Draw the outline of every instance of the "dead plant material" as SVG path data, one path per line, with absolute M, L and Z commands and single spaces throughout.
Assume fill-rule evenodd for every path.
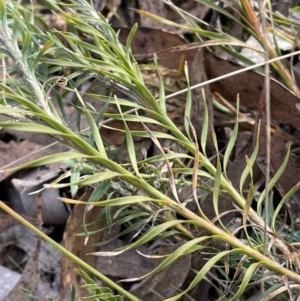
M 192 64 L 197 49 L 188 49 L 186 41 L 178 35 L 173 34 L 156 29 L 144 28 L 139 28 L 136 33 L 131 46 L 134 55 L 138 55 L 138 61 L 145 63 L 151 61 L 151 54 L 157 53 L 159 60 L 159 64 L 167 68 L 174 69 L 178 69 L 182 56 L 186 59 L 189 64 Z M 215 81 L 210 83 L 211 92 L 216 92 L 228 99 L 235 101 L 238 94 L 240 95 L 241 106 L 242 105 L 251 110 L 256 110 L 257 108 L 261 92 L 264 85 L 264 75 L 253 71 L 246 71 L 240 74 L 228 77 L 224 79 Z M 289 124 L 300 130 L 300 113 L 298 109 L 300 106 L 300 101 L 298 97 L 277 81 L 271 79 L 271 115 L 274 121 L 280 122 L 284 124 Z M 219 58 L 209 51 L 205 49 L 204 56 L 204 61 L 206 74 L 208 80 L 212 80 L 224 75 L 241 70 L 243 67 L 233 62 Z M 126 29 L 121 29 L 119 37 L 124 44 L 130 30 Z M 181 46 L 175 51 L 170 51 L 170 47 Z M 182 52 L 180 47 L 183 47 Z

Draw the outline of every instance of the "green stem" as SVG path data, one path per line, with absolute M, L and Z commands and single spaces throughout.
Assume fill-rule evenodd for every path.
M 174 202 L 170 207 L 185 217 L 189 220 L 194 221 L 201 227 L 205 228 L 219 239 L 242 251 L 244 255 L 245 254 L 249 256 L 259 262 L 264 266 L 271 270 L 276 272 L 282 275 L 289 276 L 298 283 L 300 283 L 300 276 L 296 273 L 291 270 L 285 268 L 279 264 L 268 257 L 264 256 L 263 254 L 256 250 L 248 246 L 243 243 L 233 235 L 226 232 L 219 228 L 214 224 L 209 221 L 206 221 L 183 206 Z
M 52 245 L 59 250 L 65 255 L 71 259 L 79 265 L 93 274 L 99 278 L 99 279 L 115 289 L 121 294 L 134 301 L 141 301 L 129 292 L 125 290 L 107 277 L 89 265 L 55 241 L 45 234 L 22 217 L 16 213 L 10 208 L 2 202 L 0 200 L 0 208 L 7 212 L 7 213 L 13 217 L 22 224 L 31 230 L 43 239 Z

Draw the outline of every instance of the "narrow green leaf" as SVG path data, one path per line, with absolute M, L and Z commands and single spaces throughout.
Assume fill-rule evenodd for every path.
M 200 243 L 205 241 L 211 237 L 207 236 L 204 236 L 199 238 L 193 239 L 187 242 L 181 246 L 172 253 L 164 260 L 153 270 L 147 274 L 143 275 L 140 279 L 143 279 L 148 277 L 164 269 L 178 258 L 183 255 L 191 253 L 202 248 L 202 246 L 199 246 Z
M 111 118 L 118 120 L 122 120 L 124 119 L 126 121 L 141 122 L 155 124 L 162 126 L 162 124 L 158 121 L 152 118 L 144 116 L 139 116 L 128 114 L 106 113 L 105 116 Z M 120 104 L 121 106 L 121 103 Z
M 106 153 L 105 149 L 98 127 L 95 122 L 95 121 L 89 112 L 86 108 L 85 104 L 81 96 L 78 92 L 76 88 L 75 90 L 75 94 L 76 92 L 77 97 L 82 105 L 84 109 L 84 112 L 87 117 L 88 118 L 91 131 L 91 135 L 92 135 L 98 150 L 103 157 L 108 158 Z
M 9 31 L 7 19 L 7 18 L 6 1 L 2 0 L 0 2 L 0 10 L 1 24 L 3 28 L 5 34 L 6 32 L 6 35 Z
M 101 120 L 102 120 L 107 109 L 109 105 L 108 101 L 107 103 L 105 103 L 99 112 L 95 120 L 95 123 L 98 125 Z
M 20 34 L 21 31 L 20 20 L 18 17 L 19 16 L 15 14 L 15 18 L 13 19 L 12 34 L 12 36 L 10 33 L 6 33 L 8 37 L 12 39 L 12 48 L 8 50 L 12 51 L 13 47 L 14 48 L 13 52 L 20 54 L 20 57 L 22 57 L 22 54 L 18 46 L 18 38 Z M 22 25 L 22 22 L 21 23 Z M 7 48 L 7 45 L 6 46 Z M 15 55 L 14 56 L 15 58 Z
M 216 170 L 214 186 L 213 193 L 213 205 L 216 216 L 220 224 L 222 225 L 221 219 L 219 217 L 219 199 L 220 195 L 221 179 L 221 172 L 222 174 L 220 159 L 218 152 L 217 154 L 217 166 Z
M 97 185 L 97 186 L 93 191 L 90 197 L 89 198 L 88 202 L 95 202 L 100 200 L 110 187 L 111 183 L 111 181 L 110 180 L 106 180 L 101 182 Z
M 240 100 L 239 99 L 239 94 L 237 97 L 237 106 L 236 110 L 237 112 L 235 125 L 230 138 L 224 155 L 223 164 L 223 169 L 225 177 L 227 178 L 226 171 L 227 173 L 227 166 L 230 159 L 230 157 L 235 146 L 236 141 L 238 133 L 239 123 L 238 117 L 239 115 L 239 104 Z
M 159 83 L 159 103 L 164 113 L 166 113 L 167 112 L 166 107 L 165 90 L 164 83 L 159 70 L 158 61 L 158 57 L 155 53 L 154 56 L 154 63 L 156 67 L 156 73 L 158 77 Z
M 64 134 L 59 131 L 56 130 L 44 125 L 40 124 L 31 123 L 17 122 L 0 122 L 0 127 L 2 127 L 12 129 L 18 131 L 23 131 L 30 132 L 41 133 L 50 135 L 67 136 L 69 135 L 65 134 Z
M 12 59 L 13 59 L 12 54 L 7 50 L 1 47 L 0 48 L 0 53 L 4 54 L 4 56 L 7 56 L 11 58 Z M 1 57 L 2 59 L 2 56 Z
M 42 56 L 53 46 L 54 42 L 51 38 L 38 52 L 35 59 L 32 63 L 32 67 L 34 71 L 35 70 L 37 66 L 40 62 Z
M 204 99 L 204 108 L 205 106 L 203 122 L 202 126 L 201 135 L 201 144 L 202 150 L 205 156 L 206 156 L 206 148 L 207 140 L 209 139 L 208 134 L 209 132 L 208 127 L 212 125 L 209 124 L 208 110 L 207 103 L 206 99 L 205 90 L 203 87 L 201 90 L 203 101 Z M 217 151 L 217 148 L 216 149 Z
M 250 184 L 249 186 L 247 199 L 250 201 L 252 201 L 253 200 L 254 192 L 253 174 L 253 168 L 252 168 L 250 160 L 246 157 L 246 162 L 248 166 L 249 170 L 250 178 Z
M 42 158 L 37 159 L 25 164 L 23 164 L 19 166 L 7 169 L 0 169 L 0 172 L 17 170 L 18 169 L 22 169 L 46 165 L 71 159 L 89 158 L 93 158 L 94 157 L 83 154 L 74 152 L 62 152 L 64 153 L 59 153 L 51 155 L 46 156 Z
M 250 171 L 248 166 L 251 166 L 251 169 L 257 157 L 258 152 L 259 148 L 259 142 L 260 128 L 261 122 L 259 121 L 257 133 L 257 138 L 254 149 L 250 157 L 249 164 L 247 164 L 241 176 L 240 183 L 240 190 L 241 196 L 243 193 L 243 186 L 247 177 L 248 176 Z
M 282 199 L 278 205 L 277 204 L 276 209 L 273 215 L 272 222 L 272 227 L 273 231 L 277 232 L 275 228 L 275 223 L 277 219 L 277 217 L 280 212 L 282 208 L 286 203 L 286 202 L 292 198 L 295 193 L 299 190 L 300 186 L 300 182 L 299 182 L 294 186 L 292 187 Z
M 135 242 L 125 247 L 122 251 L 110 252 L 98 252 L 90 253 L 91 255 L 102 256 L 114 256 L 119 255 L 128 250 L 133 249 L 150 241 L 171 227 L 173 227 L 180 224 L 186 223 L 186 221 L 180 220 L 172 220 L 159 225 L 153 227 L 149 230 L 140 238 Z M 104 201 L 105 204 L 108 201 Z M 126 199 L 124 198 L 119 198 L 122 199 Z M 133 196 L 131 197 L 135 197 L 137 196 Z M 61 199 L 64 200 L 64 198 Z
M 187 81 L 187 93 L 185 106 L 184 119 L 184 127 L 187 134 L 190 140 L 191 140 L 190 133 L 190 122 L 191 114 L 192 100 L 192 96 L 190 86 L 189 74 L 187 62 L 185 62 L 184 68 L 185 74 Z
M 95 124 L 98 125 L 99 125 L 101 119 L 102 121 L 103 117 L 103 116 L 105 112 L 106 111 L 109 104 L 110 103 L 105 103 L 104 105 L 99 112 L 95 120 Z M 93 145 L 94 143 L 94 136 L 92 135 L 90 135 L 90 144 Z M 99 127 L 98 131 L 100 131 L 100 126 L 97 126 L 97 128 Z
M 247 289 L 248 285 L 251 280 L 253 275 L 257 270 L 257 269 L 261 264 L 259 261 L 258 263 L 254 263 L 247 267 L 246 271 L 241 284 L 240 285 L 237 292 L 229 301 L 234 301 L 238 299 L 245 291 Z
M 287 151 L 287 153 L 280 167 L 276 172 L 274 176 L 273 176 L 268 184 L 268 188 L 270 192 L 271 191 L 278 181 L 282 175 L 286 168 L 290 155 L 290 146 Z M 259 198 L 257 202 L 258 209 L 259 208 L 260 208 L 265 198 L 266 190 L 264 189 Z
M 81 179 L 75 182 L 70 183 L 56 184 L 47 184 L 47 187 L 54 188 L 58 188 L 58 189 L 71 186 L 72 185 L 86 186 L 91 185 L 107 180 L 120 176 L 120 174 L 110 171 L 105 171 L 90 175 L 86 175 L 81 177 Z
M 71 290 L 71 301 L 76 301 L 76 287 L 75 283 L 72 283 Z
M 212 138 L 214 146 L 216 150 L 216 153 L 219 154 L 218 143 L 218 142 L 215 131 L 213 130 L 215 129 L 212 129 L 212 133 L 210 134 L 212 134 Z
M 254 198 L 254 190 L 253 175 L 253 171 L 250 160 L 246 157 L 246 161 L 247 165 L 250 175 L 250 182 L 247 196 L 244 208 L 242 215 L 243 215 L 243 220 L 244 230 L 248 241 L 250 246 L 254 248 L 255 248 L 254 244 L 253 244 L 250 236 L 248 232 L 247 223 L 248 214 L 252 204 L 252 202 Z
M 125 50 L 126 56 L 128 61 L 130 61 L 131 55 L 131 49 L 130 49 L 132 42 L 133 39 L 138 27 L 138 25 L 136 22 L 131 29 L 126 41 Z
M 130 162 L 135 172 L 138 177 L 140 176 L 138 168 L 136 156 L 136 152 L 134 146 L 134 142 L 132 137 L 131 132 L 128 127 L 126 122 L 124 118 L 123 121 L 125 129 L 126 140 L 128 152 L 130 158 Z M 115 98 L 119 112 L 123 118 L 123 114 L 120 106 L 118 102 L 117 103 L 117 98 L 115 95 Z
M 193 279 L 188 288 L 179 294 L 173 297 L 164 300 L 167 301 L 175 301 L 182 297 L 182 296 L 186 294 L 200 282 L 205 276 L 215 265 L 221 258 L 223 258 L 234 251 L 235 250 L 230 250 L 232 251 L 225 251 L 221 252 L 210 259 L 197 274 L 195 278 Z
M 30 301 L 34 301 L 36 300 L 33 294 L 32 293 L 32 292 L 25 288 L 21 287 L 20 288 L 22 291 L 29 299 L 26 299 Z
M 23 56 L 25 59 L 32 54 L 32 49 L 31 45 L 32 41 L 31 34 L 29 31 L 26 31 L 24 34 L 23 39 L 22 50 Z M 35 70 L 28 70 L 28 72 L 32 72 Z
M 74 198 L 77 192 L 79 187 L 78 184 L 74 184 L 72 183 L 77 183 L 79 181 L 80 177 L 80 173 L 79 168 L 77 168 L 75 167 L 71 172 L 71 177 L 70 181 L 71 189 L 70 187 L 71 192 L 71 196 Z

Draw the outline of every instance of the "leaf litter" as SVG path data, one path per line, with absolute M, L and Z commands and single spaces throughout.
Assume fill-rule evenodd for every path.
M 133 53 L 140 63 L 152 62 L 152 56 L 155 52 L 159 57 L 159 64 L 171 70 L 181 69 L 182 61 L 187 60 L 190 69 L 191 84 L 198 84 L 241 69 L 242 67 L 235 63 L 222 59 L 206 49 L 199 51 L 191 46 L 178 35 L 165 32 L 159 29 L 170 30 L 169 26 L 156 26 L 157 22 L 144 17 L 140 11 L 143 26 L 159 27 L 160 29 L 148 28 L 139 28 L 133 40 L 132 47 Z M 213 124 L 213 119 L 217 117 L 213 115 L 211 94 L 217 93 L 234 102 L 238 93 L 240 95 L 241 105 L 248 110 L 258 111 L 258 103 L 264 83 L 264 76 L 254 71 L 247 71 L 239 75 L 232 76 L 212 83 L 205 86 L 209 112 L 209 124 Z M 160 288 L 164 289 L 175 276 L 179 274 L 183 277 L 176 279 L 175 287 L 180 287 L 188 277 L 188 270 L 198 259 L 198 264 L 194 268 L 199 269 L 205 262 L 202 255 L 198 257 L 195 254 L 194 258 L 181 257 L 182 264 L 176 261 L 168 269 L 147 279 L 130 290 L 146 300 L 156 300 L 152 289 L 166 297 L 174 295 L 175 291 L 163 293 Z M 271 113 L 274 123 L 290 124 L 300 131 L 300 102 L 298 98 L 277 81 L 271 79 Z M 77 205 L 73 210 L 64 233 L 64 242 L 73 252 L 94 266 L 96 262 L 94 257 L 85 255 L 96 248 L 84 247 L 84 237 L 74 237 L 74 233 L 82 232 L 81 222 L 83 217 L 83 213 Z M 6 165 L 12 161 L 20 159 L 24 156 L 21 151 L 25 149 L 27 153 L 43 148 L 39 143 L 31 142 L 37 139 L 34 135 L 24 136 L 18 133 L 6 132 L 26 140 L 17 142 L 16 149 L 4 148 L 0 166 Z M 288 161 L 288 167 L 275 185 L 282 197 L 298 183 L 298 168 L 291 156 Z M 252 153 L 252 146 L 247 144 L 239 156 L 233 159 L 227 172 L 233 186 L 238 188 L 241 173 L 246 165 L 244 155 Z M 277 136 L 273 136 L 271 142 L 271 165 L 274 171 L 279 169 L 286 154 L 287 148 L 283 140 Z M 71 261 L 63 260 L 62 271 L 62 291 L 68 291 L 72 280 L 80 284 L 80 280 L 73 270 L 74 266 Z M 140 8 L 165 18 L 170 11 L 159 2 L 141 1 Z M 236 216 L 235 208 L 229 199 L 219 202 L 219 213 L 229 213 L 224 215 L 224 225 L 232 219 L 232 215 Z M 298 217 L 298 198 L 297 193 L 286 203 L 292 219 L 296 222 Z M 25 270 L 23 276 L 27 278 L 36 274 L 38 247 L 27 264 L 31 271 Z M 212 209 L 211 195 L 202 200 L 202 207 L 206 216 L 211 220 L 217 215 Z M 263 160 L 266 153 L 261 152 L 258 157 L 259 162 L 254 168 L 255 178 L 265 173 Z M 202 120 L 198 121 L 197 114 L 202 115 L 203 108 L 198 108 L 190 120 L 200 134 L 202 126 Z M 120 261 L 112 272 L 111 276 L 127 278 L 134 277 L 124 271 L 117 273 Z M 202 88 L 192 89 L 194 100 L 202 97 Z M 118 134 L 111 138 L 109 129 L 106 136 L 121 145 L 123 140 Z M 124 43 L 128 33 L 128 29 L 121 29 L 119 37 Z M 121 1 L 113 1 L 112 5 L 114 12 L 120 8 Z M 15 226 L 13 221 L 8 220 L 1 232 L 7 228 Z M 105 231 L 96 238 L 95 242 L 101 240 L 102 235 L 107 235 L 109 231 Z M 94 211 L 95 216 L 90 219 L 91 223 L 101 211 Z M 7 173 L 1 178 L 2 182 L 12 174 Z M 260 135 L 260 144 L 264 145 L 264 136 Z M 179 195 L 179 199 L 185 201 L 188 197 Z M 204 11 L 199 16 L 202 20 L 207 11 Z M 195 1 L 186 1 L 186 8 L 190 4 Z M 164 246 L 159 251 L 165 254 Z M 139 265 L 134 258 L 133 265 Z M 195 296 L 199 296 L 199 291 L 195 291 Z M 188 191 L 188 195 L 192 195 L 193 191 Z M 125 257 L 124 261 L 133 259 Z M 47 139 L 44 144 L 51 143 Z M 43 156 L 40 151 L 37 156 Z M 153 268 L 153 262 L 148 264 Z M 176 34 L 184 31 L 177 30 Z M 167 250 L 168 254 L 174 250 Z M 36 287 L 31 287 L 33 292 Z M 197 107 L 198 103 L 192 106 Z M 104 7 L 106 1 L 102 3 Z M 103 134 L 106 129 L 102 129 Z M 151 145 L 147 145 L 148 150 Z M 206 300 L 198 298 L 196 300 Z

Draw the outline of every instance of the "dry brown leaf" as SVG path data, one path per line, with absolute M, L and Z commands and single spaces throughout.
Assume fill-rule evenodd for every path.
M 155 268 L 155 264 L 153 260 L 143 256 L 137 253 L 137 250 L 143 254 L 148 254 L 148 248 L 144 246 L 140 246 L 136 249 L 129 250 L 117 256 L 97 256 L 97 269 L 103 273 L 104 275 L 127 279 L 130 278 L 138 278 L 150 272 Z M 98 250 L 108 252 L 113 251 L 118 248 L 122 247 L 129 244 L 119 239 L 113 239 L 110 243 L 102 247 Z M 102 240 L 107 241 L 107 238 Z M 115 237 L 116 235 L 119 233 L 115 233 Z M 108 230 L 104 232 L 108 232 Z
M 7 147 L 0 148 L 0 167 L 1 169 L 9 164 L 9 168 L 21 165 L 29 162 L 35 159 L 41 158 L 41 157 L 47 155 L 45 154 L 53 153 L 57 152 L 57 148 L 48 148 L 43 151 L 44 146 L 36 143 L 25 140 Z M 12 171 L 8 171 L 0 173 L 0 181 L 2 181 L 12 174 Z
M 149 272 L 154 269 L 155 265 L 154 261 L 137 253 L 137 250 L 144 254 L 148 254 L 149 252 L 148 248 L 142 245 L 136 249 L 132 249 L 125 252 L 117 256 L 97 256 L 97 262 L 96 269 L 102 273 L 107 276 L 127 279 L 130 278 L 138 278 Z M 113 251 L 117 248 L 127 245 L 128 243 L 122 240 L 116 238 L 122 229 L 120 224 L 117 226 L 115 226 L 111 229 L 107 228 L 102 231 L 103 234 L 102 239 L 103 242 L 108 241 L 109 243 L 99 247 L 98 251 L 103 252 L 109 252 Z M 117 207 L 111 207 L 112 215 L 119 209 Z M 119 217 L 114 220 L 115 224 L 119 218 Z
M 156 28 L 179 34 L 181 34 L 189 31 L 189 25 L 182 16 L 182 13 L 178 13 L 175 7 L 165 4 L 166 1 L 160 0 L 139 0 L 139 8 L 144 11 L 136 10 L 141 16 L 140 23 L 141 27 Z M 203 20 L 209 11 L 211 9 L 206 6 L 196 1 L 190 0 L 184 1 L 173 1 L 174 4 L 186 14 L 190 13 L 194 18 L 198 18 L 198 20 Z M 147 13 L 149 13 L 167 20 L 171 20 L 175 23 L 185 25 L 182 27 L 172 26 L 158 21 L 149 17 L 147 17 Z
M 96 251 L 96 247 L 92 246 L 95 243 L 101 241 L 102 237 L 102 232 L 98 232 L 98 234 L 91 235 L 87 244 L 85 246 L 85 237 L 77 236 L 75 235 L 83 231 L 82 226 L 85 208 L 81 205 L 76 205 L 73 210 L 71 215 L 67 223 L 63 239 L 64 243 L 64 247 L 91 266 L 96 267 L 96 257 L 85 255 Z M 71 259 L 63 254 L 61 264 L 61 271 L 62 287 L 60 301 L 65 301 L 69 297 L 72 284 L 75 283 L 77 288 L 76 293 L 76 300 L 81 300 L 81 298 L 88 295 L 87 291 L 78 287 L 82 284 L 80 275 L 74 271 L 74 268 L 81 268 Z M 85 220 L 86 224 L 92 223 L 88 228 L 89 231 L 97 230 L 106 226 L 103 222 L 95 223 L 98 216 L 102 212 L 102 207 L 93 207 L 86 215 Z M 87 201 L 93 190 L 89 189 L 80 200 Z
M 40 262 L 39 258 L 41 249 L 41 239 L 42 238 L 38 237 L 36 248 L 34 252 L 28 261 L 24 270 L 21 277 L 10 293 L 5 297 L 3 301 L 17 301 L 15 300 L 23 301 L 21 300 L 27 301 L 28 297 L 22 292 L 20 288 L 24 288 L 31 292 L 32 295 L 36 295 L 36 294 L 40 280 Z M 41 202 L 40 195 L 37 195 L 36 199 L 37 211 L 37 217 L 40 223 L 39 227 L 41 231 Z
M 132 42 L 131 47 L 134 55 L 141 55 L 138 60 L 140 62 L 147 63 L 153 59 L 147 54 L 153 54 L 171 47 L 181 45 L 185 45 L 186 41 L 178 35 L 169 33 L 161 30 L 149 28 L 138 28 Z M 183 51 L 181 52 L 171 52 L 173 53 L 163 52 L 159 53 L 159 64 L 167 68 L 172 69 L 179 69 L 180 61 L 183 55 L 189 62 L 194 58 L 195 54 L 192 54 L 187 51 Z M 116 30 L 120 30 L 119 37 L 121 43 L 125 44 L 130 30 L 126 28 L 116 28 Z M 190 57 L 185 57 L 188 55 Z
M 191 0 L 184 0 L 186 1 L 177 0 L 172 2 L 179 7 L 182 11 L 189 13 L 200 20 L 203 20 L 210 10 L 211 9 L 207 6 L 197 1 Z M 174 21 L 176 22 L 180 20 L 182 21 L 182 17 L 177 14 L 173 18 L 172 13 L 172 11 L 175 15 L 174 9 L 169 12 L 170 14 L 169 19 Z
M 195 55 L 195 49 L 176 52 L 168 52 L 166 49 L 176 46 L 187 45 L 186 41 L 177 35 L 155 29 L 143 28 L 139 28 L 136 33 L 131 46 L 134 54 L 142 54 L 157 53 L 159 58 L 159 63 L 164 66 L 171 69 L 177 69 L 183 57 L 191 64 Z M 211 91 L 219 93 L 230 100 L 235 101 L 239 93 L 240 99 L 241 105 L 256 111 L 264 83 L 264 76 L 254 71 L 246 71 L 241 74 L 229 77 L 210 84 Z M 275 80 L 271 80 L 271 115 L 274 120 L 286 124 L 290 124 L 300 130 L 300 103 L 299 99 L 292 93 L 282 85 Z M 217 57 L 209 51 L 205 49 L 205 67 L 207 78 L 210 80 L 238 70 L 243 69 L 240 65 Z M 129 33 L 128 29 L 122 29 L 120 33 L 120 40 L 124 43 Z M 143 62 L 149 61 L 149 56 L 144 56 Z M 158 53 L 160 50 L 166 50 Z
M 264 84 L 264 75 L 262 75 L 253 71 L 248 71 L 235 76 L 233 76 L 211 84 L 211 90 L 219 92 L 225 97 L 234 101 L 239 93 L 241 104 L 249 109 L 256 110 L 258 105 L 259 100 Z M 270 88 L 271 112 L 272 120 L 275 120 L 284 124 L 292 124 L 295 128 L 300 129 L 300 112 L 297 108 L 300 104 L 300 100 L 291 92 L 278 82 L 271 79 L 270 82 Z M 241 69 L 242 67 L 232 62 L 221 59 L 206 51 L 205 53 L 206 71 L 208 79 L 212 79 Z
M 9 227 L 18 223 L 18 221 L 11 216 L 7 214 L 0 213 L 0 233 L 2 232 Z
M 34 295 L 35 295 L 37 290 L 40 279 L 39 257 L 40 249 L 40 245 L 41 241 L 39 240 L 35 251 L 28 261 L 20 279 L 13 289 L 3 300 L 4 301 L 17 301 L 15 300 L 22 301 L 27 301 L 28 297 L 22 292 L 20 288 L 24 288 L 28 290 Z
M 0 233 L 4 231 L 5 229 L 9 228 L 9 227 L 19 223 L 18 221 L 11 216 L 7 214 L 0 213 Z M 40 226 L 42 224 L 36 218 L 32 218 L 32 217 L 25 216 L 21 214 L 22 217 L 31 223 L 36 226 Z
M 132 293 L 137 297 L 144 301 L 160 301 L 160 300 L 174 296 L 174 295 L 183 284 L 190 270 L 191 260 L 191 254 L 187 254 L 182 256 L 181 256 L 164 269 L 146 279 L 132 288 L 130 291 Z M 162 244 L 160 248 L 159 255 L 168 255 L 175 251 L 178 247 L 178 245 L 166 244 Z M 159 263 L 163 261 L 166 258 L 163 258 Z
M 141 0 L 139 2 L 139 8 L 144 11 L 155 15 L 163 18 L 167 18 L 167 11 L 163 1 L 161 0 L 153 0 L 149 1 Z M 143 16 L 142 12 L 141 11 L 140 18 L 140 23 L 141 27 L 157 28 L 169 30 L 175 29 L 174 28 L 158 22 L 157 20 L 152 19 L 148 17 Z

